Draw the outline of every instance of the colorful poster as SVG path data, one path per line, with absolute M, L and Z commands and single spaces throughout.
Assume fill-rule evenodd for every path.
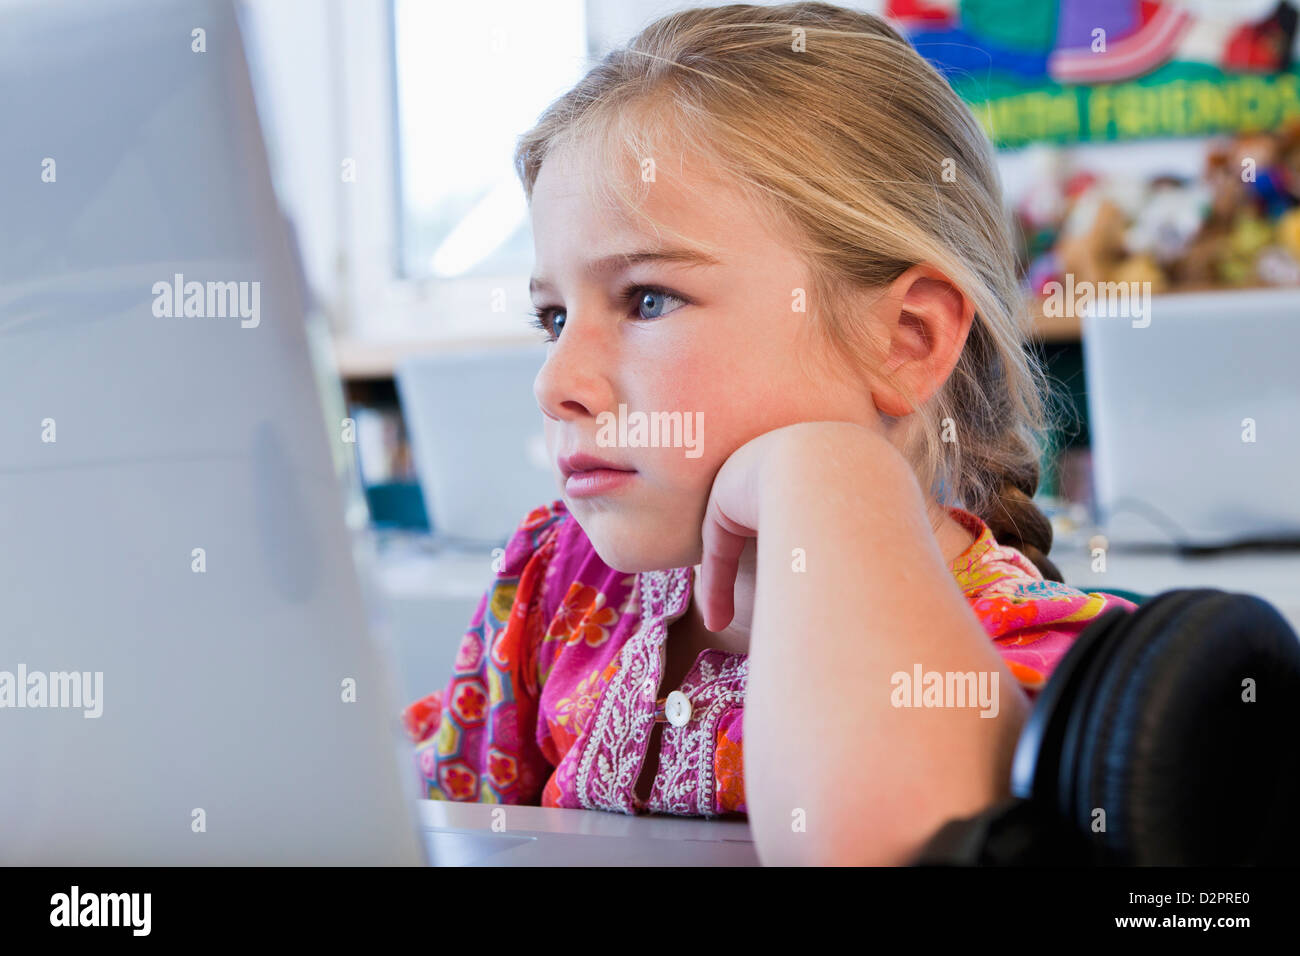
M 942 71 L 975 112 L 997 146 L 1013 147 L 1035 142 L 1061 143 L 1271 131 L 1300 116 L 1300 72 L 1295 66 L 1297 47 L 1297 0 L 890 0 L 885 11 L 924 56 Z

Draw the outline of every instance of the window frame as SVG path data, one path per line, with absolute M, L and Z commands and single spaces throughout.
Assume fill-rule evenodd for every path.
M 395 43 L 395 5 L 393 0 L 372 0 L 364 3 L 331 0 L 335 59 L 341 72 L 337 170 L 341 189 L 336 333 L 346 342 L 394 345 L 410 341 L 432 345 L 498 341 L 537 341 L 539 334 L 526 323 L 528 266 L 515 273 L 455 278 L 410 278 L 402 275 L 400 256 L 400 165 L 397 147 L 397 71 Z M 345 156 L 356 160 L 356 182 L 342 184 L 340 163 Z M 504 291 L 505 312 L 493 312 L 489 306 L 500 289 Z

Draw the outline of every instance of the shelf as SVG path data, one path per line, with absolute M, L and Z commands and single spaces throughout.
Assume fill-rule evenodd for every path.
M 392 378 L 397 365 L 406 356 L 435 352 L 466 351 L 488 348 L 535 344 L 539 341 L 537 333 L 524 331 L 517 335 L 490 334 L 475 336 L 436 337 L 390 340 L 369 340 L 357 338 L 336 338 L 333 344 L 335 360 L 339 376 L 346 381 L 362 381 Z
M 1152 313 L 1158 312 L 1161 302 L 1182 298 L 1210 296 L 1223 298 L 1234 304 L 1239 300 L 1244 303 L 1251 299 L 1259 300 L 1280 297 L 1295 298 L 1298 317 L 1300 314 L 1300 287 L 1257 286 L 1259 287 L 1185 289 L 1151 295 Z M 1081 339 L 1082 320 L 1079 316 L 1046 317 L 1043 313 L 1043 298 L 1029 295 L 1027 307 L 1032 317 L 1030 325 L 1030 335 L 1033 340 L 1048 343 L 1078 343 Z

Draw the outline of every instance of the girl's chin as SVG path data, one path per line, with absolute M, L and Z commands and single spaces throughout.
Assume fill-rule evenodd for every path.
M 593 546 L 603 563 L 615 570 L 624 573 L 634 573 L 646 571 L 667 569 L 674 566 L 665 562 L 662 556 L 637 548 L 628 548 L 625 543 L 592 540 Z
M 692 536 L 676 526 L 688 511 L 678 507 L 669 510 L 669 516 L 657 511 L 632 507 L 629 501 L 597 503 L 590 499 L 577 499 L 566 503 L 604 564 L 615 570 L 625 573 L 690 567 L 700 563 L 702 552 L 702 542 L 698 531 Z
M 668 570 L 680 567 L 692 566 L 698 562 L 699 545 L 695 549 L 696 556 L 692 557 L 689 548 L 668 548 L 660 531 L 606 526 L 593 530 L 583 528 L 601 560 L 612 569 L 625 573 L 659 570 Z

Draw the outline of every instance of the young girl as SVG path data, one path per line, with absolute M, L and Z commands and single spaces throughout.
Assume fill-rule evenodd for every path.
M 1065 587 L 1048 557 L 1052 527 L 1030 501 L 1039 481 L 1037 435 L 1045 426 L 1043 374 L 1023 348 L 1022 305 L 991 150 L 974 119 L 943 79 L 881 19 L 820 3 L 692 9 L 662 18 L 600 63 L 520 140 L 516 160 L 532 214 L 537 263 L 530 289 L 550 346 L 535 386 L 563 498 L 535 509 L 517 529 L 463 640 L 449 685 L 405 710 L 429 798 L 690 815 L 747 814 L 762 862 L 906 863 L 947 819 L 974 814 L 1008 794 L 1012 752 L 1032 700 L 1081 629 L 1122 598 Z

